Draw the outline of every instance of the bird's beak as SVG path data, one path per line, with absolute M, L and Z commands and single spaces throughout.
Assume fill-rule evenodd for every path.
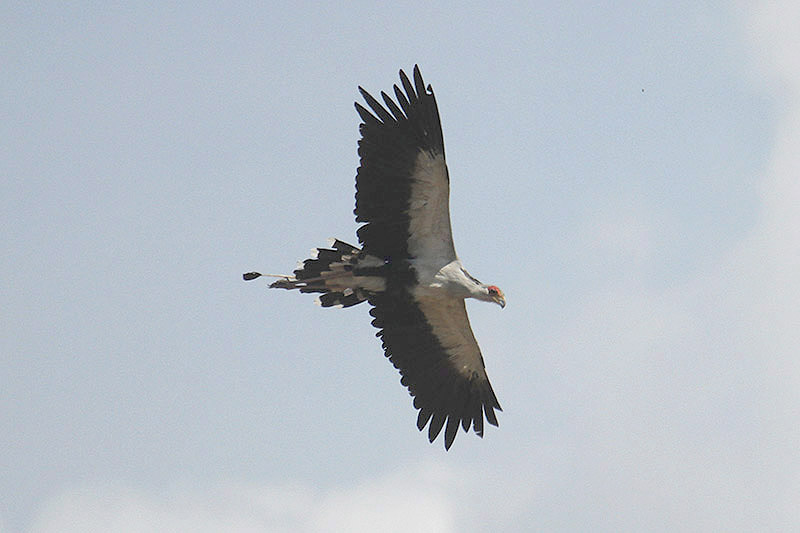
M 494 302 L 498 304 L 501 308 L 505 308 L 506 302 L 504 296 L 505 295 L 499 294 L 494 297 Z

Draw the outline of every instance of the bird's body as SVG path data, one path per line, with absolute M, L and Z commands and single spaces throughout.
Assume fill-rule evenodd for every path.
M 505 305 L 503 293 L 496 287 L 480 283 L 466 271 L 455 253 L 449 215 L 449 181 L 438 111 L 432 89 L 424 85 L 418 68 L 414 68 L 414 83 L 400 70 L 402 88 L 394 87 L 396 102 L 381 92 L 386 108 L 365 91 L 359 88 L 372 113 L 356 102 L 356 108 L 362 119 L 359 147 L 361 162 L 356 179 L 356 221 L 364 223 L 357 232 L 361 248 L 336 240 L 299 265 L 292 276 L 284 276 L 269 287 L 319 293 L 319 303 L 324 307 L 350 307 L 368 300 L 386 355 L 402 375 L 401 383 L 409 389 L 419 413 L 417 424 L 420 431 L 429 423 L 428 436 L 432 442 L 445 426 L 445 448 L 450 448 L 460 424 L 466 432 L 471 427 L 482 437 L 484 416 L 490 424 L 497 425 L 494 409 L 501 409 L 486 375 L 483 359 L 470 327 L 464 300 L 473 298 Z M 248 273 L 244 279 L 254 279 L 259 273 Z

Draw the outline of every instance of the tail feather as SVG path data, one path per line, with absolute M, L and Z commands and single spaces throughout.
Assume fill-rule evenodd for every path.
M 314 257 L 307 259 L 295 270 L 292 277 L 287 276 L 272 283 L 269 288 L 296 289 L 303 293 L 322 293 L 317 302 L 324 307 L 350 307 L 366 300 L 369 294 L 359 288 L 348 287 L 348 280 L 352 285 L 353 271 L 361 254 L 361 249 L 338 240 L 333 240 L 329 248 L 317 248 Z

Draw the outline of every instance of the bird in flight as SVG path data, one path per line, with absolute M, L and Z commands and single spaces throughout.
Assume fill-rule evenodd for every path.
M 449 180 L 438 108 L 431 85 L 425 86 L 418 67 L 414 66 L 413 83 L 401 69 L 399 73 L 402 88 L 394 84 L 394 99 L 381 91 L 384 106 L 360 86 L 359 91 L 372 112 L 356 102 L 355 107 L 361 118 L 354 215 L 360 225 L 357 234 L 361 249 L 336 239 L 301 263 L 291 276 L 280 276 L 269 288 L 297 289 L 302 293 L 319 293 L 318 303 L 324 307 L 350 307 L 367 301 L 386 356 L 401 373 L 401 382 L 413 397 L 413 407 L 418 410 L 417 428 L 422 431 L 427 424 L 430 443 L 444 430 L 444 447 L 450 449 L 460 425 L 466 433 L 471 427 L 478 436 L 483 436 L 484 420 L 497 427 L 496 410 L 502 410 L 486 374 L 483 357 L 470 326 L 465 304 L 466 297 L 505 306 L 504 294 L 497 286 L 483 284 L 465 270 L 454 249 L 449 212 Z M 262 273 L 250 272 L 243 275 L 245 280 L 257 279 Z

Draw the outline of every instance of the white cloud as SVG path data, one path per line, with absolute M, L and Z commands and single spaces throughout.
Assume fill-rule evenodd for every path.
M 762 2 L 743 5 L 744 21 L 757 60 L 754 66 L 771 79 L 787 84 L 786 88 L 796 93 L 800 88 L 798 77 L 800 70 L 800 56 L 795 45 L 797 30 L 797 22 L 800 18 L 800 7 L 797 3 L 789 1 L 780 2 Z
M 759 217 L 743 240 L 704 264 L 689 277 L 665 287 L 653 287 L 635 277 L 636 269 L 658 252 L 647 213 L 634 211 L 591 213 L 588 234 L 599 257 L 626 259 L 632 275 L 604 285 L 585 297 L 581 309 L 554 337 L 552 349 L 535 348 L 545 357 L 552 357 L 551 369 L 559 378 L 556 394 L 564 394 L 558 415 L 567 418 L 557 437 L 566 450 L 549 469 L 527 466 L 549 477 L 539 482 L 548 487 L 568 486 L 569 495 L 553 490 L 538 493 L 530 514 L 559 530 L 798 530 L 800 523 L 800 379 L 800 157 L 800 54 L 796 34 L 800 8 L 787 2 L 786 9 L 754 8 L 746 21 L 755 55 L 769 82 L 758 81 L 760 92 L 780 85 L 774 142 L 759 182 Z M 562 509 L 566 498 L 574 509 L 571 516 Z
M 229 484 L 149 492 L 124 486 L 93 485 L 68 490 L 47 502 L 39 513 L 29 531 L 33 533 L 67 532 L 158 532 L 163 531 L 224 532 L 403 532 L 407 531 L 441 533 L 454 531 L 453 508 L 447 493 L 451 478 L 445 470 L 433 464 L 411 468 L 351 487 L 341 487 L 325 491 L 306 486 L 272 486 Z
M 430 532 L 442 532 L 455 531 L 453 502 L 450 501 L 451 477 L 441 468 L 432 466 L 427 468 L 416 468 L 346 490 L 337 491 L 326 496 L 319 505 L 312 529 L 316 531 L 365 531 L 405 532 L 409 531 Z
M 752 309 L 757 328 L 756 334 L 770 353 L 779 353 L 795 360 L 800 339 L 800 226 L 800 160 L 797 156 L 797 148 L 800 144 L 800 50 L 796 45 L 797 22 L 800 18 L 800 5 L 794 2 L 767 3 L 751 8 L 748 29 L 761 68 L 786 89 L 777 95 L 780 117 L 768 166 L 760 186 L 763 209 L 760 223 L 750 240 L 743 245 L 731 262 L 739 274 L 747 277 L 743 281 L 751 286 Z
M 776 7 L 763 5 L 750 11 L 748 30 L 762 69 L 781 86 L 777 94 L 779 120 L 770 157 L 759 182 L 760 208 L 758 223 L 720 262 L 709 266 L 686 284 L 662 291 L 639 287 L 627 281 L 595 295 L 567 338 L 592 350 L 594 363 L 583 371 L 585 380 L 606 380 L 591 389 L 602 393 L 585 401 L 587 431 L 597 449 L 595 458 L 598 470 L 614 465 L 614 471 L 597 471 L 595 482 L 611 485 L 598 505 L 619 518 L 606 520 L 622 529 L 648 529 L 658 522 L 670 529 L 795 530 L 800 526 L 800 424 L 800 179 L 800 50 L 797 46 L 798 4 L 788 2 Z

